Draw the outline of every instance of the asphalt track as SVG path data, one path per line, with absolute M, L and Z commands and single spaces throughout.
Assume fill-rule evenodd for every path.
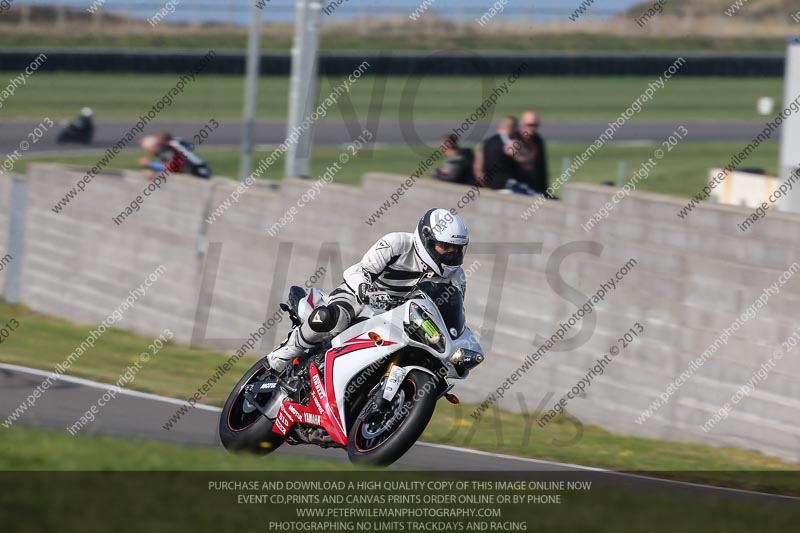
M 616 473 L 594 468 L 510 456 L 430 443 L 417 443 L 394 467 L 424 471 L 539 472 L 583 472 L 606 476 L 605 482 L 621 488 L 738 499 L 759 502 L 778 502 L 792 506 L 800 506 L 799 498 L 665 480 L 624 473 Z M 162 426 L 184 402 L 178 400 L 124 389 L 96 415 L 96 420 L 85 428 L 81 434 L 155 440 L 201 447 L 220 447 L 216 429 L 219 409 L 211 406 L 199 405 L 187 414 L 168 432 Z M 70 376 L 61 376 L 16 423 L 22 427 L 35 427 L 65 431 L 109 389 L 109 385 Z M 0 420 L 4 421 L 50 373 L 45 371 L 0 363 Z M 346 452 L 338 449 L 325 450 L 312 446 L 284 446 L 275 454 L 331 461 L 347 461 Z
M 418 120 L 413 122 L 381 121 L 370 123 L 364 118 L 360 122 L 336 120 L 322 120 L 315 125 L 315 142 L 317 146 L 339 146 L 357 138 L 365 128 L 375 133 L 375 144 L 387 146 L 436 144 L 441 136 L 459 126 L 459 121 L 442 121 Z M 619 128 L 613 137 L 615 142 L 662 142 L 682 126 L 690 130 L 689 139 L 693 141 L 735 141 L 747 144 L 764 129 L 764 121 L 663 120 L 659 121 L 632 121 Z M 56 141 L 58 124 L 27 149 L 28 155 L 43 152 L 85 150 L 89 148 L 102 151 L 115 144 L 135 125 L 135 121 L 127 120 L 97 121 L 95 138 L 92 145 L 74 144 L 59 145 Z M 592 120 L 588 121 L 543 122 L 541 133 L 548 142 L 592 142 L 609 126 L 607 121 Z M 0 155 L 13 153 L 23 141 L 31 141 L 28 135 L 41 122 L 29 119 L 5 120 L 0 131 Z M 220 125 L 202 146 L 237 147 L 240 141 L 242 127 L 238 121 L 219 121 Z M 165 130 L 191 141 L 194 134 L 203 128 L 207 121 L 166 121 L 152 123 L 145 128 L 145 134 Z M 255 128 L 255 140 L 256 144 L 273 146 L 283 142 L 286 137 L 285 121 L 258 121 Z M 474 125 L 463 139 L 467 144 L 476 143 L 493 131 L 491 122 L 481 122 Z M 138 150 L 138 143 L 132 143 L 126 148 Z

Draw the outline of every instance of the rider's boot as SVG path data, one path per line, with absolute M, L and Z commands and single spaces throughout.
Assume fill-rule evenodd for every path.
M 312 348 L 314 344 L 309 342 L 304 339 L 300 332 L 300 326 L 291 330 L 285 341 L 277 348 L 267 355 L 266 360 L 270 369 L 279 374 L 283 372 L 285 369 L 295 358 L 303 356 L 305 350 Z

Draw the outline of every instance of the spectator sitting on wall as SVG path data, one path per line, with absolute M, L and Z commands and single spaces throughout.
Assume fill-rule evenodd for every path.
M 519 145 L 518 120 L 512 116 L 507 116 L 501 120 L 495 134 L 484 140 L 481 154 L 476 160 L 474 167 L 477 184 L 494 189 L 504 189 L 511 183 L 520 182 L 521 168 L 514 156 Z
M 538 132 L 539 122 L 537 114 L 532 110 L 523 112 L 520 118 L 520 141 L 519 148 L 514 155 L 520 166 L 521 170 L 520 181 L 537 193 L 552 198 L 547 192 L 549 181 L 544 140 Z
M 433 170 L 432 175 L 439 180 L 469 185 L 473 185 L 474 181 L 473 166 L 475 157 L 472 149 L 466 148 L 459 148 L 458 143 L 458 136 L 454 134 L 442 136 L 440 146 L 446 159 L 442 168 Z
M 149 170 L 148 177 L 152 180 L 157 173 L 166 170 L 170 173 L 190 174 L 208 180 L 211 176 L 211 171 L 206 161 L 192 150 L 192 146 L 185 140 L 178 138 L 173 138 L 169 133 L 163 132 L 157 136 L 145 136 L 140 143 L 143 150 L 152 156 L 157 157 L 159 160 L 151 160 L 145 156 L 139 159 L 140 166 Z

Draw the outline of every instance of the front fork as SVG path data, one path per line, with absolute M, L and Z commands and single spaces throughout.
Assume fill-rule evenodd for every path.
M 407 367 L 402 367 L 398 365 L 399 359 L 399 354 L 389 365 L 381 381 L 378 386 L 378 393 L 374 403 L 378 409 L 382 408 L 386 402 L 391 402 L 397 393 L 407 373 L 413 369 L 419 369 L 431 374 L 430 370 L 420 367 L 415 366 Z M 457 398 L 448 392 L 455 386 L 447 381 L 446 377 L 441 377 L 444 380 L 445 386 L 438 398 L 444 396 L 452 403 L 458 403 Z
M 379 384 L 375 400 L 375 405 L 378 410 L 382 409 L 386 402 L 392 400 L 399 387 L 396 376 L 402 372 L 402 368 L 397 365 L 399 358 L 398 354 L 389 365 L 384 375 Z

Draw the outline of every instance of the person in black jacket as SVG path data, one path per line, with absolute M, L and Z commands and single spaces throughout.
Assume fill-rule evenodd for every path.
M 533 110 L 522 113 L 520 120 L 520 141 L 519 148 L 514 155 L 519 164 L 521 172 L 519 181 L 527 185 L 537 193 L 550 197 L 547 191 L 549 181 L 544 140 L 538 132 L 539 124 L 539 117 Z
M 518 122 L 515 116 L 507 116 L 501 120 L 498 126 L 497 133 L 488 138 L 484 141 L 481 155 L 477 160 L 475 166 L 476 181 L 479 185 L 495 189 L 504 189 L 512 183 L 521 181 L 522 170 L 515 156 L 520 145 L 520 134 L 518 130 Z
M 458 137 L 454 134 L 442 136 L 440 147 L 446 159 L 442 168 L 436 169 L 432 172 L 433 177 L 443 181 L 471 185 L 475 182 L 473 170 L 474 158 L 474 151 L 468 148 L 459 148 L 458 143 Z

